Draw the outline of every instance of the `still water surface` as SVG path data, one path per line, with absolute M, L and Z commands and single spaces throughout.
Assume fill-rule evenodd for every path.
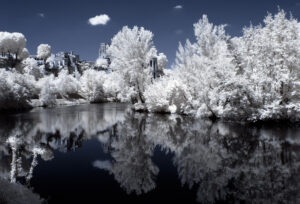
M 1 115 L 0 121 L 0 203 L 18 202 L 15 194 L 23 199 L 23 203 L 39 203 L 38 196 L 49 203 L 85 203 L 98 203 L 109 200 L 118 200 L 136 202 L 150 202 L 155 200 L 210 203 L 221 203 L 238 201 L 256 203 L 300 203 L 300 128 L 283 125 L 245 125 L 233 123 L 215 122 L 190 118 L 185 116 L 134 113 L 129 110 L 126 104 L 97 104 L 47 109 L 37 108 L 28 113 L 24 113 L 9 115 Z

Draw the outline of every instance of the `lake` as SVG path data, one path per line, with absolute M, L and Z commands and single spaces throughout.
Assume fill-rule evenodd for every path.
M 27 113 L 9 114 L 1 114 L 0 122 L 0 203 L 37 203 L 41 202 L 56 203 L 99 203 L 105 201 L 149 202 L 154 201 L 176 201 L 188 203 L 232 203 L 236 202 L 255 203 L 300 203 L 300 127 L 283 124 L 265 124 L 253 125 L 196 119 L 186 116 L 138 113 L 132 112 L 127 104 L 107 103 L 50 108 L 36 108 Z

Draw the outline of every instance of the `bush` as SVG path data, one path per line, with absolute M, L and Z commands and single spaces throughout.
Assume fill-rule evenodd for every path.
M 181 82 L 180 78 L 175 80 L 170 77 L 163 77 L 147 87 L 144 94 L 145 96 L 147 109 L 151 112 L 155 112 L 176 113 L 188 113 L 190 109 L 190 105 L 191 97 L 188 90 L 187 86 Z
M 29 76 L 30 75 L 23 75 L 18 73 L 14 70 L 12 71 L 0 70 L 0 110 L 19 109 L 30 108 L 30 100 L 32 96 L 32 94 L 36 92 L 36 88 L 34 84 L 35 83 L 34 78 Z

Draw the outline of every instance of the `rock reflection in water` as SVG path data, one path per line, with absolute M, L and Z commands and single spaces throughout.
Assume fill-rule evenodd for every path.
M 126 105 L 114 104 L 106 104 L 102 105 L 94 105 L 41 110 L 36 110 L 29 114 L 23 114 L 10 119 L 5 118 L 0 121 L 0 178 L 14 183 L 24 177 L 28 188 L 40 155 L 43 160 L 54 160 L 54 151 L 66 152 L 73 151 L 82 146 L 83 142 L 92 138 L 97 138 L 103 150 L 110 155 L 109 159 L 100 158 L 91 163 L 93 167 L 111 174 L 125 192 L 142 196 L 154 190 L 160 184 L 156 181 L 161 167 L 153 162 L 154 151 L 159 151 L 173 154 L 172 162 L 177 170 L 178 178 L 182 185 L 197 189 L 196 201 L 204 203 L 220 201 L 243 201 L 257 203 L 272 202 L 299 203 L 300 141 L 298 134 L 300 129 L 294 127 L 256 126 L 201 120 L 188 117 L 169 115 L 152 115 L 140 113 L 134 113 L 126 109 Z M 5 197 L 5 192 L 0 191 L 0 196 Z

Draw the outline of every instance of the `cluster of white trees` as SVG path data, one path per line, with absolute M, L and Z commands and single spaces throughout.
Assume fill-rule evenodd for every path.
M 12 63 L 13 67 L 0 67 L 0 110 L 18 109 L 31 108 L 31 99 L 39 99 L 41 105 L 48 106 L 56 105 L 56 98 L 66 98 L 73 94 L 77 94 L 79 91 L 79 80 L 77 74 L 69 75 L 66 70 L 62 70 L 57 77 L 45 74 L 45 66 L 38 64 L 37 60 L 29 57 L 29 54 L 26 48 L 26 39 L 22 33 L 16 33 L 0 32 L 0 47 L 2 55 L 2 62 L 9 62 L 12 58 L 14 63 Z M 37 57 L 45 61 L 51 54 L 51 46 L 47 44 L 40 44 L 37 49 Z M 9 63 L 5 64 L 9 66 Z
M 201 117 L 213 117 L 240 120 L 269 120 L 279 119 L 300 120 L 300 99 L 299 95 L 300 75 L 300 23 L 292 17 L 288 18 L 282 9 L 276 15 L 268 14 L 263 25 L 246 27 L 241 37 L 231 37 L 225 33 L 225 25 L 216 26 L 209 22 L 205 14 L 198 22 L 194 24 L 195 42 L 186 41 L 185 45 L 180 44 L 177 52 L 175 65 L 172 73 L 149 86 L 145 93 L 148 110 L 155 112 L 174 112 L 195 115 Z
M 158 70 L 162 71 L 168 62 L 166 56 L 162 53 L 157 54 L 157 51 L 153 43 L 153 34 L 149 31 L 139 27 L 128 28 L 126 25 L 122 30 L 113 37 L 111 44 L 106 50 L 111 61 L 109 72 L 97 71 L 89 67 L 84 69 L 81 74 L 76 72 L 70 75 L 66 69 L 62 69 L 56 76 L 47 74 L 45 70 L 45 65 L 39 65 L 35 59 L 31 58 L 23 59 L 18 65 L 8 71 L 2 70 L 3 75 L 0 75 L 0 80 L 10 85 L 12 89 L 5 89 L 3 95 L 0 99 L 1 104 L 0 109 L 14 108 L 21 108 L 20 103 L 28 105 L 32 98 L 39 99 L 41 105 L 48 106 L 52 106 L 56 104 L 58 98 L 63 99 L 69 99 L 75 96 L 78 98 L 83 98 L 92 103 L 112 101 L 131 102 L 141 108 L 145 109 L 145 98 L 144 94 L 146 87 L 153 83 L 153 71 L 150 64 L 150 59 L 157 58 Z M 51 54 L 51 46 L 47 44 L 40 44 L 37 49 L 37 58 L 44 60 L 44 64 L 46 64 L 48 59 Z M 25 86 L 15 86 L 19 79 L 25 81 L 34 87 L 30 90 Z M 3 49 L 10 52 L 15 53 L 16 59 L 18 55 L 17 50 L 26 49 L 24 44 L 16 46 L 19 49 Z M 108 64 L 107 60 L 99 58 L 96 62 L 97 65 L 107 68 Z M 8 99 L 12 100 L 11 107 L 5 106 Z M 21 88 L 23 92 L 13 89 Z M 25 43 L 26 42 L 26 38 L 22 35 Z M 13 32 L 12 36 L 17 35 Z
M 24 82 L 33 79 L 37 91 L 31 95 L 38 95 L 45 105 L 54 103 L 57 97 L 64 97 L 72 95 L 79 95 L 90 102 L 119 101 L 132 103 L 135 110 L 144 110 L 152 112 L 160 112 L 190 114 L 199 117 L 209 117 L 249 121 L 277 119 L 300 120 L 300 96 L 299 92 L 300 84 L 300 23 L 292 17 L 287 17 L 283 10 L 279 10 L 276 15 L 268 14 L 262 25 L 246 27 L 241 37 L 231 37 L 225 33 L 225 25 L 212 25 L 205 14 L 194 26 L 195 42 L 187 40 L 184 45 L 180 44 L 176 56 L 176 61 L 171 70 L 165 70 L 165 75 L 157 79 L 153 79 L 153 70 L 150 62 L 153 58 L 157 58 L 158 70 L 163 73 L 167 63 L 167 57 L 162 53 L 158 53 L 153 42 L 153 33 L 143 28 L 136 27 L 130 28 L 126 26 L 113 37 L 110 44 L 107 48 L 107 55 L 110 60 L 110 65 L 106 59 L 99 58 L 95 63 L 106 68 L 109 67 L 109 72 L 96 71 L 85 67 L 82 75 L 77 73 L 70 75 L 64 72 L 56 76 L 45 76 L 44 68 L 40 66 L 32 59 L 23 59 L 21 73 L 34 77 L 25 77 Z M 0 49 L 2 53 L 13 55 L 16 59 L 22 56 L 28 56 L 25 37 L 19 33 L 0 32 Z M 37 57 L 46 60 L 51 54 L 51 46 L 42 43 L 38 48 Z M 0 77 L 1 84 L 14 81 L 4 77 L 5 70 Z M 10 92 L 13 96 L 17 91 Z M 24 76 L 15 75 L 19 78 Z
M 80 94 L 85 98 L 92 103 L 106 102 L 119 101 L 123 102 L 127 102 L 126 98 L 122 95 L 125 94 L 122 92 L 124 81 L 122 77 L 118 73 L 114 72 L 108 74 L 104 72 L 100 71 L 97 71 L 93 69 L 89 69 L 85 71 L 84 71 L 82 75 L 79 80 L 80 84 Z
M 28 57 L 29 55 L 28 51 L 26 48 L 26 39 L 22 33 L 14 32 L 15 33 L 4 32 L 0 32 L 0 52 L 2 56 L 2 57 L 6 56 L 15 58 L 16 60 L 20 59 L 21 60 Z

